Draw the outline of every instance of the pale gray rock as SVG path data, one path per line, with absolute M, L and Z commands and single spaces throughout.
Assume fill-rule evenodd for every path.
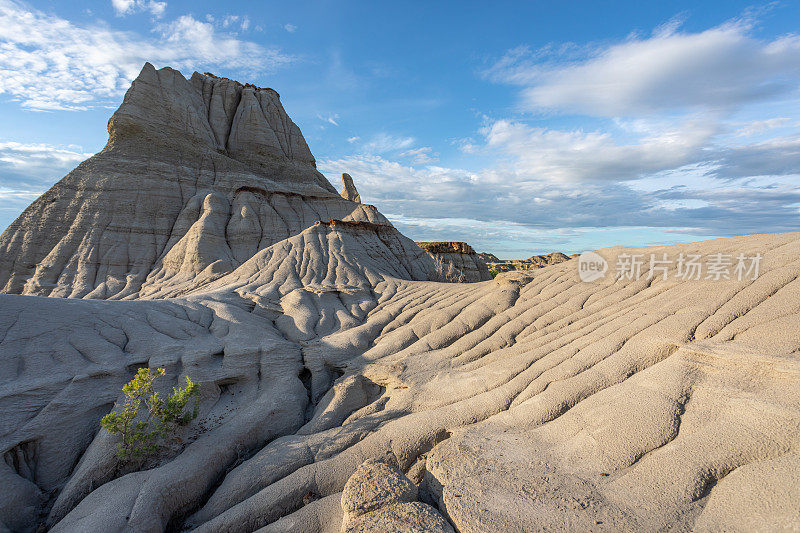
M 405 502 L 386 505 L 376 510 L 356 517 L 348 521 L 341 531 L 346 533 L 454 533 L 453 529 L 441 515 L 430 506 L 420 502 Z
M 347 173 L 342 173 L 342 181 L 343 185 L 342 190 L 340 194 L 344 199 L 358 203 L 361 203 L 361 198 L 356 188 L 352 177 Z
M 796 531 L 800 522 L 800 485 L 789 481 L 800 479 L 800 455 L 796 453 L 787 453 L 778 457 L 741 466 L 724 477 L 711 492 L 709 499 L 694 527 L 697 532 L 747 531 L 758 532 Z
M 395 467 L 381 460 L 371 459 L 359 466 L 346 483 L 342 495 L 341 504 L 347 520 L 351 519 L 391 504 L 416 501 L 418 496 L 417 487 Z
M 431 507 L 418 501 L 418 488 L 394 466 L 382 460 L 373 459 L 365 462 L 357 468 L 345 485 L 341 498 L 341 505 L 344 512 L 341 531 L 348 533 L 384 532 L 389 533 L 410 533 L 422 531 L 431 532 L 452 533 L 454 529 Z
M 315 168 L 315 162 L 297 126 L 287 116 L 275 91 L 242 85 L 231 80 L 196 73 L 188 80 L 171 68 L 156 70 L 147 63 L 109 122 L 109 141 L 103 150 L 80 165 L 37 200 L 0 236 L 0 292 L 78 298 L 115 299 L 163 296 L 172 284 L 202 283 L 230 272 L 258 251 L 312 226 L 315 221 L 336 219 L 390 224 L 374 207 L 346 201 Z

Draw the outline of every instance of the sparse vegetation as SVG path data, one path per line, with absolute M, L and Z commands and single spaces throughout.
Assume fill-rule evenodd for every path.
M 119 434 L 121 438 L 117 452 L 118 457 L 123 460 L 141 459 L 158 451 L 162 439 L 175 429 L 179 425 L 184 425 L 198 416 L 199 404 L 199 392 L 197 384 L 187 377 L 185 387 L 174 387 L 165 403 L 159 393 L 153 390 L 153 382 L 158 378 L 165 375 L 165 369 L 140 368 L 132 380 L 121 388 L 126 398 L 122 409 L 110 412 L 102 418 L 101 424 L 110 434 Z M 193 398 L 194 404 L 190 411 L 186 411 L 186 407 Z

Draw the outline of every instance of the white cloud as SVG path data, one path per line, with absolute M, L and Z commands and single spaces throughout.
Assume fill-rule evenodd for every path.
M 412 149 L 399 154 L 400 157 L 411 159 L 412 164 L 418 165 L 429 164 L 438 161 L 439 153 L 432 153 L 432 147 L 419 147 L 421 148 Z
M 338 122 L 336 121 L 339 119 L 339 115 L 335 113 L 333 114 L 329 114 L 325 115 L 318 113 L 317 116 L 319 119 L 335 126 L 339 126 Z
M 411 198 L 426 198 L 430 200 L 441 199 L 446 190 L 452 194 L 448 198 L 455 201 L 457 197 L 463 197 L 472 189 L 478 178 L 477 174 L 461 169 L 454 169 L 432 166 L 417 168 L 386 159 L 379 155 L 360 155 L 347 157 L 335 160 L 327 159 L 320 160 L 316 163 L 321 172 L 334 176 L 346 172 L 353 176 L 364 198 L 379 198 L 388 203 L 403 202 Z M 401 209 L 394 212 L 403 212 L 411 214 L 408 209 Z
M 284 25 L 284 29 L 288 32 L 290 33 L 294 33 L 298 28 L 297 26 L 293 24 L 288 23 Z
M 163 15 L 167 6 L 166 2 L 151 0 L 111 0 L 112 6 L 118 16 L 123 16 L 142 11 L 147 11 L 155 17 L 159 17 Z
M 790 125 L 791 119 L 787 117 L 780 117 L 763 120 L 759 120 L 740 125 L 735 134 L 738 136 L 751 136 L 763 133 L 770 130 Z
M 80 147 L 74 146 L 59 147 L 43 143 L 36 143 L 28 144 L 16 142 L 0 142 L 0 163 L 13 166 L 18 169 L 29 171 L 37 167 L 58 167 L 69 168 L 93 155 L 94 154 L 80 151 Z
M 250 20 L 248 16 L 230 15 L 226 15 L 222 20 L 222 27 L 226 29 L 228 28 L 239 27 L 243 31 L 249 30 L 250 24 Z
M 680 124 L 649 124 L 645 121 L 638 121 L 627 125 L 630 129 L 639 131 L 633 142 L 623 143 L 618 141 L 608 132 L 585 132 L 578 130 L 569 131 L 530 127 L 525 123 L 506 120 L 498 120 L 482 129 L 488 148 L 497 150 L 513 159 L 504 158 L 506 170 L 512 169 L 514 174 L 531 179 L 562 182 L 571 182 L 591 180 L 624 181 L 636 179 L 655 173 L 680 167 L 696 162 L 704 157 L 703 149 L 717 132 L 716 122 L 696 118 Z
M 706 176 L 727 180 L 763 175 L 782 176 L 800 173 L 799 131 L 786 102 L 800 102 L 800 36 L 791 34 L 764 40 L 753 36 L 754 21 L 744 18 L 695 33 L 681 32 L 682 17 L 676 17 L 656 28 L 649 36 L 633 35 L 621 42 L 597 45 L 553 44 L 534 51 L 527 47 L 514 48 L 483 73 L 488 79 L 520 86 L 521 109 L 525 112 L 543 113 L 558 112 L 591 118 L 592 129 L 556 129 L 531 125 L 521 118 L 489 120 L 481 131 L 486 144 L 462 141 L 461 151 L 494 156 L 498 162 L 492 173 L 517 179 L 563 183 L 600 181 L 627 182 L 669 175 L 672 185 L 687 177 L 680 169 L 697 168 Z M 787 116 L 743 122 L 735 117 L 763 117 L 771 106 Z M 731 145 L 738 140 L 752 136 L 759 144 Z M 764 139 L 765 134 L 780 128 L 783 138 Z
M 22 194 L 18 198 L 35 191 L 39 194 L 67 173 L 79 163 L 94 155 L 75 145 L 58 146 L 42 143 L 30 143 L 8 142 L 2 141 L 0 145 L 0 188 L 6 191 L 5 199 L 10 197 L 11 192 Z
M 136 3 L 135 0 L 111 0 L 111 4 L 115 11 L 118 15 L 122 15 L 127 14 L 133 12 Z
M 414 143 L 416 138 L 410 137 L 402 137 L 384 133 L 378 133 L 368 142 L 363 145 L 364 151 L 371 154 L 380 154 L 395 151 L 409 149 Z
M 583 60 L 542 61 L 542 54 L 523 48 L 513 49 L 484 73 L 492 80 L 523 85 L 522 101 L 525 108 L 533 111 L 550 110 L 599 116 L 627 116 L 656 111 L 693 108 L 729 108 L 795 91 L 800 80 L 800 35 L 789 35 L 770 40 L 761 40 L 751 36 L 751 24 L 746 21 L 735 21 L 697 33 L 680 33 L 675 23 L 663 26 L 649 38 L 633 37 L 621 43 L 595 47 Z
M 357 142 L 361 139 L 360 138 L 359 136 L 352 136 L 347 139 L 347 142 L 352 144 Z
M 103 24 L 77 25 L 59 17 L 28 8 L 10 0 L 0 0 L 0 94 L 8 94 L 25 108 L 37 110 L 82 109 L 119 97 L 128 87 L 146 60 L 160 66 L 168 65 L 185 70 L 214 68 L 241 69 L 249 72 L 268 71 L 294 60 L 291 56 L 217 31 L 211 23 L 197 20 L 188 14 L 174 20 L 156 24 L 153 34 L 145 37 L 136 33 L 114 30 Z
M 328 176 L 337 176 L 344 172 L 351 173 L 363 199 L 379 205 L 383 213 L 396 213 L 389 218 L 414 238 L 443 238 L 468 241 L 486 250 L 497 249 L 488 234 L 477 233 L 475 228 L 502 227 L 513 223 L 531 240 L 538 231 L 542 242 L 557 248 L 559 241 L 555 234 L 548 239 L 546 232 L 596 232 L 593 242 L 641 244 L 684 241 L 707 237 L 771 231 L 800 231 L 797 206 L 800 201 L 800 183 L 794 176 L 763 178 L 733 178 L 723 181 L 706 177 L 707 170 L 701 167 L 688 167 L 682 170 L 684 184 L 676 184 L 672 178 L 653 188 L 636 188 L 640 181 L 621 183 L 611 180 L 582 182 L 578 187 L 574 182 L 543 180 L 529 174 L 497 165 L 475 172 L 463 169 L 432 166 L 414 167 L 376 155 L 361 155 L 332 160 L 318 160 L 318 168 Z M 512 238 L 501 231 L 495 240 Z M 473 221 L 457 230 L 461 220 Z M 635 232 L 637 241 L 626 241 Z
M 4 229 L 27 205 L 41 195 L 56 181 L 61 178 L 79 163 L 93 155 L 80 147 L 72 145 L 58 146 L 42 143 L 25 143 L 0 141 L 0 232 Z

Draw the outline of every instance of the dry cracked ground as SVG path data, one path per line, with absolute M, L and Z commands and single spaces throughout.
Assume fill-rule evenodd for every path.
M 758 277 L 688 280 L 677 276 L 676 265 L 651 277 L 581 282 L 575 260 L 473 283 L 437 282 L 437 260 L 395 230 L 377 210 L 338 194 L 316 170 L 304 140 L 271 91 L 197 73 L 189 81 L 175 71 L 146 66 L 110 122 L 110 144 L 42 196 L 0 238 L 0 369 L 0 531 L 302 531 L 798 531 L 800 519 L 800 233 L 759 235 L 640 250 L 609 248 L 597 251 L 613 268 L 620 254 L 762 256 Z M 121 400 L 120 388 L 142 366 L 166 368 L 165 392 L 188 376 L 201 384 L 201 414 L 143 466 L 119 462 L 115 437 L 100 429 L 99 420 Z

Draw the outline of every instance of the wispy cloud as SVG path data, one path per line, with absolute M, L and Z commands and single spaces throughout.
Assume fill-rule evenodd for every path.
M 331 114 L 324 114 L 318 113 L 317 118 L 323 121 L 338 127 L 340 124 L 336 121 L 339 119 L 339 115 L 335 113 Z
M 111 4 L 117 16 L 123 16 L 142 11 L 146 11 L 155 17 L 159 17 L 163 15 L 167 7 L 167 3 L 162 1 L 148 0 L 111 0 Z
M 751 36 L 752 22 L 745 20 L 737 20 L 697 33 L 680 32 L 678 21 L 665 25 L 648 38 L 635 37 L 618 44 L 597 46 L 586 51 L 584 59 L 563 61 L 542 60 L 542 52 L 523 47 L 511 50 L 484 73 L 489 79 L 523 86 L 521 102 L 524 108 L 531 111 L 556 111 L 601 116 L 630 116 L 646 112 L 691 108 L 729 108 L 763 100 L 782 94 L 795 93 L 800 79 L 800 35 L 788 35 L 769 40 L 761 40 Z
M 151 35 L 144 36 L 131 32 L 113 30 L 104 24 L 78 25 L 59 17 L 36 10 L 10 0 L 0 0 L 0 94 L 8 94 L 24 108 L 38 110 L 83 109 L 117 97 L 124 92 L 147 60 L 161 67 L 167 65 L 186 70 L 220 67 L 252 71 L 269 71 L 293 61 L 293 57 L 273 49 L 220 32 L 213 23 L 200 21 L 187 14 L 171 21 L 156 22 Z
M 293 24 L 288 23 L 284 25 L 284 29 L 288 32 L 290 33 L 294 33 L 298 28 L 297 26 Z
M 62 177 L 79 163 L 94 154 L 84 151 L 81 147 L 72 145 L 66 146 L 57 146 L 41 143 L 0 142 L 0 188 L 8 193 L 16 191 L 23 195 L 33 191 L 42 192 L 58 179 Z
M 586 117 L 594 130 L 559 129 L 530 125 L 527 114 L 517 118 L 489 120 L 481 131 L 485 143 L 468 142 L 461 150 L 496 155 L 500 169 L 518 178 L 560 182 L 627 181 L 639 180 L 688 167 L 700 168 L 705 175 L 727 180 L 766 175 L 777 176 L 800 175 L 798 120 L 786 116 L 742 123 L 736 115 L 763 116 L 768 105 L 800 100 L 800 35 L 786 35 L 766 40 L 753 37 L 754 19 L 750 15 L 695 33 L 680 31 L 684 16 L 678 16 L 657 27 L 649 36 L 633 35 L 621 42 L 595 45 L 556 44 L 537 50 L 522 46 L 511 50 L 483 73 L 488 80 L 520 86 L 520 108 L 523 113 L 560 113 Z M 780 130 L 782 138 L 764 139 L 773 130 Z M 757 144 L 741 144 L 752 136 L 759 136 Z
M 713 175 L 725 179 L 729 179 L 763 176 L 800 176 L 800 136 L 776 138 L 755 144 L 726 147 L 720 149 L 714 168 L 710 171 Z
M 82 147 L 73 145 L 57 146 L 44 143 L 25 143 L 0 141 L 0 230 L 4 229 L 7 224 L 30 203 L 42 194 L 56 181 L 61 178 L 82 161 L 94 155 L 85 151 Z
M 399 157 L 406 158 L 416 165 L 421 165 L 433 163 L 438 161 L 439 155 L 438 153 L 433 153 L 431 147 L 421 147 L 406 151 L 400 154 Z
M 0 142 L 0 163 L 13 166 L 22 169 L 29 170 L 35 167 L 65 167 L 72 166 L 94 154 L 81 151 L 81 147 L 73 146 L 59 147 L 43 143 L 36 143 L 28 144 L 16 142 Z
M 741 124 L 736 131 L 735 135 L 746 137 L 763 133 L 778 128 L 780 128 L 791 125 L 797 126 L 797 123 L 792 124 L 792 120 L 787 117 L 778 117 L 762 120 L 752 121 L 745 124 Z
M 379 133 L 371 138 L 369 141 L 363 144 L 362 148 L 366 153 L 375 154 L 380 154 L 407 149 L 413 146 L 415 142 L 415 138 L 409 137 L 398 136 L 386 133 Z
M 222 27 L 225 29 L 232 29 L 239 28 L 243 31 L 249 30 L 250 24 L 250 20 L 248 16 L 232 15 L 226 15 L 222 20 Z

